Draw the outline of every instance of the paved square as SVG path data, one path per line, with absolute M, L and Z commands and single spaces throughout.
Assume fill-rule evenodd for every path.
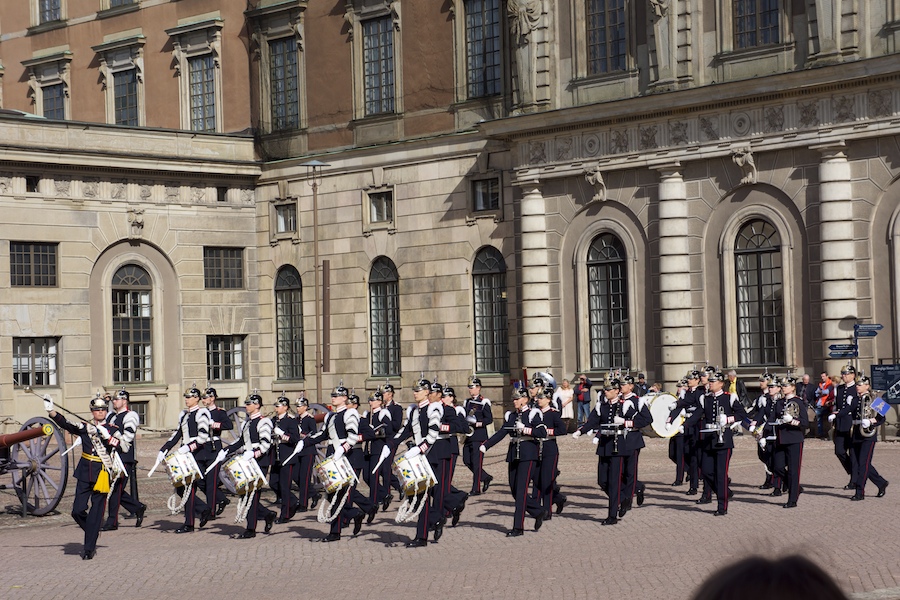
M 137 530 L 126 519 L 118 531 L 102 533 L 94 562 L 80 560 L 82 533 L 70 518 L 72 483 L 59 508 L 61 514 L 42 518 L 0 515 L 0 596 L 3 600 L 116 597 L 142 599 L 197 597 L 232 599 L 275 597 L 331 599 L 370 598 L 653 598 L 684 599 L 715 568 L 752 552 L 775 556 L 792 551 L 810 557 L 832 574 L 844 590 L 861 598 L 900 598 L 900 518 L 900 442 L 877 443 L 873 463 L 892 484 L 882 499 L 871 484 L 865 502 L 849 502 L 850 493 L 841 489 L 847 479 L 834 456 L 831 442 L 808 440 L 803 455 L 802 480 L 805 490 L 796 509 L 781 509 L 784 498 L 772 498 L 757 488 L 764 476 L 751 437 L 737 438 L 731 469 L 736 494 L 724 519 L 711 516 L 715 504 L 698 507 L 683 487 L 671 488 L 675 468 L 667 459 L 667 440 L 649 439 L 641 456 L 640 477 L 648 486 L 647 501 L 612 528 L 599 525 L 607 504 L 596 484 L 596 456 L 589 440 L 561 439 L 561 483 L 570 500 L 562 515 L 556 516 L 539 531 L 508 540 L 504 535 L 512 520 L 512 501 L 506 485 L 505 447 L 490 450 L 485 467 L 497 478 L 488 494 L 470 500 L 459 527 L 447 528 L 440 542 L 418 550 L 402 546 L 414 533 L 414 524 L 394 524 L 397 502 L 357 536 L 326 545 L 313 542 L 328 530 L 309 513 L 252 540 L 231 540 L 227 536 L 244 528 L 233 523 L 234 504 L 202 531 L 178 536 L 170 532 L 182 522 L 180 516 L 171 516 L 164 505 L 171 488 L 164 473 L 144 477 L 162 440 L 144 437 L 139 443 L 141 462 L 141 500 L 151 505 L 143 527 Z M 463 490 L 470 489 L 470 472 L 459 462 L 455 483 Z M 14 505 L 15 495 L 1 491 L 1 505 Z

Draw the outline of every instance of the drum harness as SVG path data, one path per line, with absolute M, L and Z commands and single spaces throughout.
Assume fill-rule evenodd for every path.
M 356 481 L 353 483 L 345 486 L 336 492 L 332 497 L 330 502 L 327 496 L 320 504 L 317 516 L 318 523 L 330 523 L 339 516 L 341 511 L 345 505 L 347 500 Z M 329 443 L 334 449 L 346 442 L 346 438 L 342 439 L 337 437 L 337 430 L 334 422 L 338 413 L 329 413 L 326 417 L 325 427 L 329 433 Z M 337 508 L 334 509 L 336 498 L 340 493 L 340 500 L 337 504 Z M 353 471 L 355 481 L 356 477 L 355 471 Z M 346 410 L 340 412 L 346 413 Z
M 181 497 L 175 492 L 167 499 L 167 507 L 173 515 L 177 514 L 183 510 L 189 498 L 190 492 L 189 487 L 193 482 L 193 478 L 189 481 L 185 480 L 184 490 Z M 182 444 L 189 444 L 195 441 L 197 436 L 191 438 L 189 430 L 189 421 L 191 413 L 196 411 L 185 411 L 181 420 L 180 427 L 182 439 Z
M 427 502 L 428 488 L 424 492 L 411 496 L 407 496 L 402 500 L 395 519 L 395 523 L 404 523 L 418 517 Z M 411 423 L 414 439 L 418 440 L 417 445 L 424 441 L 426 437 L 421 430 L 419 414 L 423 407 L 416 406 L 414 412 L 410 414 Z M 429 405 L 426 405 L 426 410 Z

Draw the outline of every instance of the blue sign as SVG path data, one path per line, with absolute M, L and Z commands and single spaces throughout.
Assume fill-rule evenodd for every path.
M 871 365 L 872 381 L 872 388 L 876 390 L 886 390 L 884 398 L 888 403 L 895 404 L 900 403 L 900 364 L 887 364 L 883 365 Z
M 879 415 L 884 416 L 889 412 L 890 408 L 889 404 L 881 397 L 877 397 L 871 404 L 871 408 L 876 411 Z
M 833 351 L 850 352 L 856 352 L 858 349 L 856 344 L 833 344 L 829 346 L 829 350 Z
M 829 353 L 829 358 L 857 358 L 859 353 L 855 351 L 847 352 L 841 352 L 833 351 Z
M 858 337 L 874 337 L 878 335 L 878 332 L 875 330 L 859 330 L 854 334 Z
M 879 331 L 883 329 L 883 324 L 855 324 L 853 328 L 857 331 Z

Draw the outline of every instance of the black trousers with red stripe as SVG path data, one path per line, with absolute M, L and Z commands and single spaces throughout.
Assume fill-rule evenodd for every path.
M 685 439 L 683 435 L 674 435 L 669 441 L 668 454 L 669 458 L 676 466 L 676 475 L 675 482 L 682 483 L 684 478 L 685 468 Z
M 114 489 L 108 500 L 108 517 L 105 524 L 115 527 L 118 526 L 119 514 L 120 507 L 124 508 L 127 512 L 133 514 L 137 512 L 141 506 L 125 489 L 125 485 L 136 471 L 134 463 L 125 463 L 126 471 L 128 477 L 121 477 L 116 481 Z
M 617 514 L 621 498 L 621 492 L 623 480 L 623 458 L 620 454 L 613 456 L 603 456 L 599 457 L 598 468 L 598 483 L 603 491 L 608 495 L 608 518 L 617 518 Z
M 298 501 L 298 505 L 301 510 L 306 510 L 309 504 L 309 500 L 314 491 L 312 479 L 312 472 L 315 460 L 317 458 L 315 454 L 308 454 L 299 456 L 299 463 L 294 472 L 299 494 Z
M 477 494 L 481 492 L 482 485 L 485 480 L 491 480 L 494 478 L 483 469 L 484 453 L 480 452 L 479 447 L 484 441 L 478 441 L 471 438 L 467 438 L 463 446 L 463 463 L 473 472 L 473 480 L 471 493 Z
M 542 514 L 543 508 L 536 498 L 529 494 L 528 488 L 535 476 L 536 466 L 536 461 L 514 460 L 508 463 L 508 472 L 510 489 L 515 501 L 515 505 L 513 529 L 524 529 L 524 521 L 526 513 L 533 518 Z
M 727 511 L 728 501 L 728 470 L 732 449 L 724 448 L 719 449 L 714 446 L 703 448 L 701 459 L 701 469 L 706 489 L 714 490 L 717 500 L 717 509 L 721 512 Z
M 107 493 L 93 491 L 94 482 L 85 481 L 78 479 L 76 485 L 73 506 L 71 515 L 75 521 L 84 531 L 84 552 L 91 552 L 95 550 L 106 508 Z
M 800 477 L 803 443 L 795 443 L 793 444 L 777 444 L 774 449 L 773 456 L 773 471 L 777 478 L 788 484 L 788 502 L 796 503 L 799 497 Z
M 279 517 L 282 519 L 288 519 L 292 517 L 296 511 L 298 504 L 298 498 L 291 492 L 291 487 L 295 476 L 294 472 L 298 469 L 295 458 L 291 464 L 285 465 L 273 466 L 270 475 L 270 486 L 277 494 L 280 501 L 280 510 Z
M 867 480 L 872 482 L 879 488 L 883 488 L 888 483 L 878 472 L 872 464 L 872 459 L 877 436 L 873 436 L 861 441 L 854 440 L 851 447 L 858 472 L 856 476 L 855 483 L 856 495 L 864 497 L 866 484 Z

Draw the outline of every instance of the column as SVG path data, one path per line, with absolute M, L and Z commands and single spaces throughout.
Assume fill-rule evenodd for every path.
M 524 192 L 521 202 L 521 284 L 522 296 L 521 300 L 522 320 L 521 332 L 523 367 L 529 368 L 529 375 L 538 370 L 544 370 L 560 361 L 554 362 L 550 346 L 552 329 L 551 320 L 551 302 L 549 295 L 551 272 L 547 229 L 546 204 L 542 195 L 541 184 L 536 177 L 518 182 Z
M 660 174 L 659 195 L 659 285 L 661 354 L 662 358 L 661 373 L 666 385 L 677 381 L 698 362 L 694 356 L 695 336 L 695 325 L 692 321 L 692 302 L 690 272 L 688 209 L 685 184 L 680 163 L 657 168 Z
M 827 348 L 831 343 L 847 344 L 853 330 L 841 329 L 841 320 L 859 315 L 859 305 L 857 296 L 853 209 L 850 166 L 846 156 L 844 142 L 813 147 L 823 155 L 819 166 L 821 305 L 823 347 L 820 351 L 827 356 Z M 836 372 L 849 361 L 845 359 L 826 360 L 826 370 L 830 373 Z

